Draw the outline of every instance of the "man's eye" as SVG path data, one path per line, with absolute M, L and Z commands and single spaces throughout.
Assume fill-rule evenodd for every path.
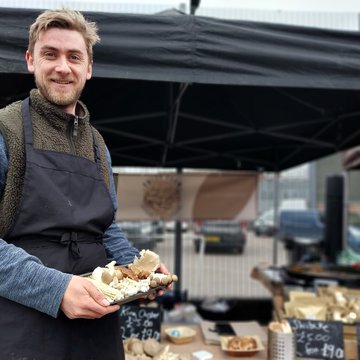
M 80 56 L 74 54 L 69 56 L 70 60 L 75 61 L 80 61 L 81 60 Z
M 46 58 L 54 58 L 55 56 L 56 55 L 52 52 L 45 52 L 44 55 Z

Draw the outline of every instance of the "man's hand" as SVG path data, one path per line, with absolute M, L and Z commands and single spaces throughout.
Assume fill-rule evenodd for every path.
M 112 305 L 107 301 L 102 293 L 88 280 L 82 277 L 74 275 L 70 281 L 66 290 L 60 306 L 61 309 L 68 318 L 73 319 L 79 318 L 92 319 L 96 319 L 120 309 L 118 305 Z

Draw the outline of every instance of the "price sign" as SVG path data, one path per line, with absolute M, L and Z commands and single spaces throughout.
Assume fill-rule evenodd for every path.
M 296 335 L 296 355 L 299 357 L 321 359 L 344 359 L 343 325 L 341 322 L 331 321 L 304 320 L 296 319 L 289 319 L 289 323 Z
M 120 308 L 121 332 L 122 340 L 132 337 L 144 340 L 149 338 L 153 338 L 160 341 L 161 328 L 162 314 L 162 310 L 159 308 L 154 308 L 146 307 L 135 305 L 122 305 Z

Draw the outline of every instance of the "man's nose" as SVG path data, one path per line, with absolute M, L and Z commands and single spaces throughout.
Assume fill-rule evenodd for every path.
M 58 72 L 67 73 L 71 72 L 71 70 L 68 62 L 66 58 L 67 57 L 59 57 L 59 58 L 56 65 L 55 70 Z

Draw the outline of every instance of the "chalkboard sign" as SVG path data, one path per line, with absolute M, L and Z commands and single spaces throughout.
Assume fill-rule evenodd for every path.
M 289 323 L 296 335 L 296 354 L 298 357 L 319 359 L 344 359 L 343 325 L 341 322 L 331 321 L 304 320 L 296 319 L 289 319 Z
M 132 337 L 144 340 L 149 338 L 153 338 L 160 341 L 161 326 L 162 316 L 162 312 L 161 308 L 157 308 L 147 307 L 136 305 L 122 305 L 120 308 L 121 332 L 122 340 Z

